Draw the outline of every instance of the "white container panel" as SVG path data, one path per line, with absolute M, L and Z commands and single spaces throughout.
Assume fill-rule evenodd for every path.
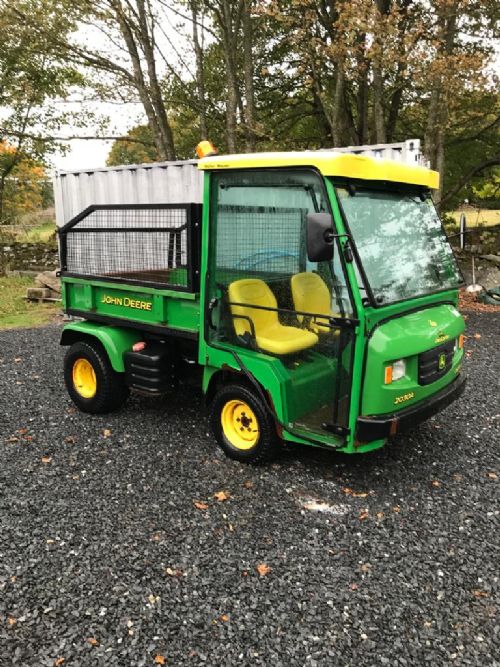
M 62 226 L 91 205 L 107 204 L 116 205 L 124 204 L 179 203 L 202 203 L 203 183 L 203 172 L 198 171 L 195 160 L 186 162 L 160 163 L 106 168 L 76 172 L 60 172 L 56 174 L 54 181 L 56 215 L 57 225 Z

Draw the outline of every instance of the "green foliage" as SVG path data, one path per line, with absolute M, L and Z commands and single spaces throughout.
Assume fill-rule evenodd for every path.
M 66 13 L 56 0 L 19 0 L 15 3 L 1 3 L 0 9 L 0 107 L 2 111 L 2 125 L 0 129 L 0 224 L 14 221 L 22 214 L 46 205 L 51 199 L 44 182 L 43 165 L 48 154 L 55 150 L 56 145 L 50 134 L 69 118 L 64 112 L 51 103 L 56 97 L 65 96 L 70 87 L 84 83 L 82 75 L 62 57 L 57 45 L 57 39 L 62 39 L 74 26 L 69 21 Z M 40 31 L 34 32 L 22 17 L 25 13 L 39 26 Z
M 113 166 L 127 164 L 138 164 L 154 162 L 158 160 L 158 154 L 153 141 L 153 137 L 150 128 L 146 125 L 140 125 L 131 129 L 126 136 L 134 141 L 118 140 L 114 142 L 111 149 L 106 162 L 107 166 Z

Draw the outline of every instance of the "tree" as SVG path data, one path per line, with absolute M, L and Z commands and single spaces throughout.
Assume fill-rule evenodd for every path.
M 45 26 L 41 26 L 22 8 L 16 7 L 13 11 L 35 35 L 50 41 L 52 46 L 69 62 L 78 67 L 83 67 L 97 76 L 92 84 L 102 97 L 110 96 L 128 99 L 135 94 L 141 102 L 151 130 L 154 143 L 160 159 L 175 159 L 175 146 L 161 88 L 160 62 L 169 63 L 158 44 L 158 34 L 160 27 L 157 8 L 148 0 L 81 0 L 77 5 L 71 0 L 45 0 L 44 5 L 53 4 L 67 12 L 75 29 L 72 37 L 55 33 L 48 34 Z M 102 48 L 94 48 L 76 37 L 76 27 L 82 26 L 99 30 L 105 38 L 102 43 Z
M 106 163 L 109 166 L 128 164 L 134 164 L 151 163 L 160 159 L 158 152 L 154 143 L 152 133 L 149 125 L 140 125 L 133 128 L 127 133 L 127 138 L 132 140 L 118 140 L 114 142 L 109 153 Z
M 41 209 L 44 202 L 45 186 L 47 179 L 43 165 L 25 155 L 19 153 L 17 148 L 4 141 L 0 143 L 0 173 L 9 173 L 8 177 L 5 177 L 2 186 L 3 202 L 0 223 L 1 225 L 16 223 L 22 215 Z
M 50 33 L 65 34 L 71 29 L 71 25 L 63 11 L 37 0 L 20 0 L 16 4 L 0 3 L 0 29 L 2 36 L 0 43 L 0 106 L 3 110 L 0 131 L 0 143 L 3 147 L 0 163 L 0 221 L 5 221 L 10 204 L 6 207 L 7 185 L 26 164 L 39 164 L 54 148 L 54 142 L 43 137 L 39 139 L 39 129 L 43 127 L 45 133 L 50 134 L 64 122 L 65 114 L 57 110 L 51 102 L 57 97 L 65 94 L 69 87 L 82 82 L 80 74 L 67 64 L 48 36 Z M 19 20 L 19 12 L 26 14 L 43 29 L 34 34 L 26 24 Z

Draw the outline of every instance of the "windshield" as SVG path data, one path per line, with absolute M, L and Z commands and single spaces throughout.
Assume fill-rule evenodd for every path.
M 356 187 L 356 189 L 337 188 L 337 194 L 358 251 L 364 272 L 377 304 L 386 304 L 446 289 L 456 289 L 462 282 L 462 278 L 433 203 L 430 197 L 421 198 L 418 192 L 392 192 L 368 188 Z

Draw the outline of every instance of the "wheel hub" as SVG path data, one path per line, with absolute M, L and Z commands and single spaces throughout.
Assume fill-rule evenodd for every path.
M 256 445 L 258 441 L 260 432 L 257 418 L 251 407 L 243 401 L 237 400 L 230 400 L 224 406 L 221 415 L 221 422 L 224 434 L 231 445 L 238 449 L 244 450 L 249 449 Z
M 72 372 L 73 385 L 75 389 L 83 398 L 90 399 L 96 394 L 97 388 L 97 383 L 94 369 L 91 363 L 86 358 L 79 358 L 74 362 Z

